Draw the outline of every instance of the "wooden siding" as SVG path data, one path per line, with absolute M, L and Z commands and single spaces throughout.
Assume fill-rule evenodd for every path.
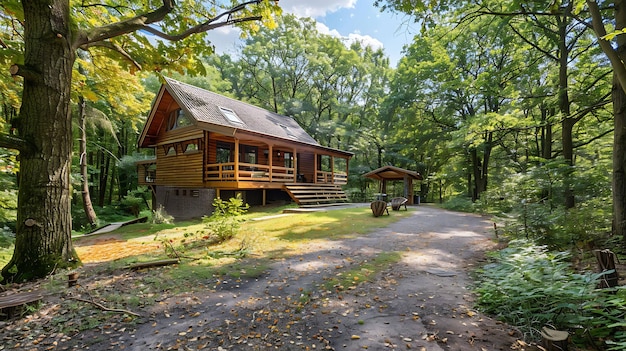
M 181 142 L 186 141 L 192 139 L 200 139 L 204 138 L 204 134 L 202 130 L 200 130 L 193 126 L 190 126 L 170 131 L 164 132 L 163 131 L 159 134 L 156 145 L 163 145 L 177 142 Z
M 167 156 L 163 147 L 156 148 L 157 160 L 156 185 L 178 186 L 191 187 L 203 187 L 203 169 L 204 165 L 203 160 L 203 153 L 199 151 L 188 153 L 183 153 L 177 146 L 177 155 Z

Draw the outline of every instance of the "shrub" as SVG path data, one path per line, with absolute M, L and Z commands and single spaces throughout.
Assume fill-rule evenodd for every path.
M 147 190 L 144 186 L 137 189 L 132 191 L 130 191 L 127 195 L 123 197 L 120 203 L 120 206 L 137 218 L 142 210 L 143 209 L 148 208 L 147 201 L 145 197 L 145 193 Z
M 517 240 L 511 242 L 508 248 L 492 254 L 493 262 L 483 267 L 478 273 L 478 280 L 475 291 L 478 295 L 478 304 L 481 309 L 518 328 L 530 339 L 538 338 L 537 331 L 547 324 L 562 330 L 581 330 L 583 325 L 590 329 L 596 329 L 601 326 L 590 324 L 593 319 L 588 304 L 592 301 L 598 302 L 605 295 L 595 290 L 599 274 L 590 273 L 578 274 L 572 271 L 569 261 L 570 255 L 566 252 L 549 252 L 546 246 L 539 246 L 525 240 Z M 604 325 L 610 322 L 605 320 Z
M 210 217 L 203 217 L 203 221 L 212 232 L 217 237 L 219 242 L 228 240 L 235 236 L 239 230 L 241 222 L 243 221 L 242 215 L 246 213 L 246 212 L 250 205 L 244 203 L 239 194 L 236 198 L 232 198 L 227 201 L 217 198 L 213 201 L 214 211 Z

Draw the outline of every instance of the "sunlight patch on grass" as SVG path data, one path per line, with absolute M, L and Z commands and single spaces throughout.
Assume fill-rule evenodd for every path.
M 371 260 L 367 260 L 363 262 L 356 267 L 348 271 L 342 273 L 324 283 L 325 288 L 330 291 L 334 290 L 338 291 L 342 291 L 346 289 L 351 289 L 364 282 L 371 282 L 377 274 L 387 269 L 396 264 L 401 260 L 402 256 L 399 252 L 382 252 Z
M 370 208 L 351 208 L 322 212 L 300 213 L 259 221 L 247 221 L 243 223 L 240 232 L 232 239 L 215 245 L 207 239 L 210 233 L 205 224 L 197 222 L 189 222 L 170 225 L 156 225 L 148 223 L 129 225 L 111 233 L 119 235 L 129 246 L 140 245 L 154 248 L 153 252 L 147 252 L 110 261 L 110 267 L 115 269 L 141 262 L 181 257 L 181 263 L 166 270 L 170 282 L 162 283 L 175 291 L 184 286 L 206 284 L 208 280 L 213 280 L 217 277 L 228 276 L 238 279 L 258 277 L 267 270 L 271 261 L 307 252 L 316 241 L 350 239 L 373 231 L 410 215 L 411 211 L 392 212 L 391 216 L 373 217 Z M 357 279 L 366 279 L 368 270 L 374 273 L 383 258 L 377 258 L 371 268 L 366 264 Z M 263 212 L 268 216 L 273 216 L 275 211 Z M 258 212 L 254 217 L 261 217 Z

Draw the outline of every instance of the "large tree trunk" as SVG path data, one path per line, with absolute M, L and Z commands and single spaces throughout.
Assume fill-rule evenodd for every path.
M 75 57 L 70 40 L 69 0 L 29 1 L 22 1 L 25 16 L 24 27 L 25 62 L 11 73 L 25 77 L 20 118 L 19 136 L 30 144 L 30 149 L 21 151 L 18 202 L 17 229 L 14 253 L 11 260 L 2 270 L 2 276 L 8 281 L 21 281 L 45 276 L 56 269 L 75 265 L 79 263 L 71 242 L 70 177 L 72 143 L 70 103 L 70 85 Z

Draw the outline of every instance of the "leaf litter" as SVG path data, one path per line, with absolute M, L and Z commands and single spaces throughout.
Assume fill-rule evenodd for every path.
M 186 285 L 183 292 L 157 290 L 162 286 L 149 282 L 166 278 L 169 266 L 137 271 L 92 272 L 81 276 L 81 285 L 66 289 L 47 298 L 37 311 L 19 318 L 0 322 L 0 349 L 37 350 L 339 350 L 535 350 L 519 339 L 514 329 L 480 314 L 471 308 L 473 296 L 466 288 L 470 283 L 466 270 L 480 259 L 483 252 L 494 244 L 482 228 L 488 225 L 480 217 L 448 218 L 456 214 L 421 206 L 414 215 L 378 232 L 357 238 L 338 241 L 316 242 L 301 255 L 278 260 L 261 276 L 254 278 L 215 276 L 197 285 Z M 384 252 L 400 252 L 403 259 L 376 272 L 368 271 L 362 277 L 353 274 Z M 454 230 L 443 230 L 446 223 L 463 226 L 463 235 L 456 237 Z M 93 301 L 114 311 L 103 310 L 94 304 L 71 300 L 70 296 Z M 475 235 L 467 239 L 468 225 Z M 429 274 L 428 270 L 455 274 Z

